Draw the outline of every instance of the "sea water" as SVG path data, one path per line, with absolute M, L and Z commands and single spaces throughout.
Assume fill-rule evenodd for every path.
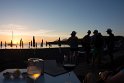
M 28 49 L 37 48 L 41 48 L 41 49 L 44 48 L 58 48 L 60 47 L 56 44 L 57 45 L 49 45 L 51 46 L 47 45 L 46 47 L 46 43 L 45 45 L 44 43 L 42 48 L 40 42 L 38 45 L 37 43 L 37 47 L 29 46 L 29 44 L 24 44 L 23 47 L 21 47 L 18 45 L 13 45 L 12 47 L 8 45 L 8 46 L 5 47 L 4 43 L 1 47 L 0 45 L 0 49 Z M 61 45 L 61 47 L 69 47 L 69 45 Z M 80 47 L 80 46 L 79 45 L 79 47 Z

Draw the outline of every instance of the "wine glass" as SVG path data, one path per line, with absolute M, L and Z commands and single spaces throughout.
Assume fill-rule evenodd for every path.
M 68 75 L 68 76 L 70 80 L 70 73 L 76 66 L 76 56 L 74 52 L 72 53 L 69 52 L 69 54 L 64 54 L 63 66 L 66 71 L 67 69 Z M 68 80 L 66 83 L 72 83 L 70 82 L 72 81 Z
M 38 79 L 40 77 L 41 73 L 41 69 L 37 64 L 39 63 L 39 59 L 37 58 L 32 58 L 28 59 L 28 65 L 27 69 L 28 77 L 29 77 L 34 80 L 34 83 L 35 83 L 36 79 Z

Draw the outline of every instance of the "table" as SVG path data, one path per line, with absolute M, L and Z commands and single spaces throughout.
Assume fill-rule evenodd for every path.
M 67 80 L 69 80 L 73 83 L 80 83 L 79 79 L 77 77 L 73 71 L 70 73 L 70 78 L 68 77 L 68 73 L 66 73 L 56 76 L 52 76 L 50 75 L 45 73 L 43 77 L 42 75 L 39 79 L 37 79 L 36 83 L 66 83 Z M 27 79 L 23 79 L 21 75 L 20 78 L 20 79 L 9 80 L 5 80 L 3 76 L 3 73 L 8 72 L 12 72 L 16 70 L 14 69 L 8 69 L 4 70 L 4 71 L 0 73 L 0 83 L 32 83 L 34 82 L 30 80 L 29 82 L 29 78 L 27 81 Z M 26 69 L 18 69 L 22 72 L 20 73 L 25 72 L 28 70 Z

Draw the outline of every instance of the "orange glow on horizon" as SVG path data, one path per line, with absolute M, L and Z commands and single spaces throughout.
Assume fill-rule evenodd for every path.
M 24 44 L 27 43 L 28 45 L 29 41 L 30 43 L 32 39 L 33 41 L 33 36 L 23 36 L 25 35 L 22 36 L 14 35 L 13 38 L 13 44 L 19 44 L 20 42 L 21 37 Z M 54 41 L 58 39 L 58 37 L 48 37 L 42 36 L 44 37 L 39 36 L 35 36 L 35 40 L 37 43 L 41 43 L 43 38 L 43 42 L 45 43 L 47 42 L 45 41 L 50 42 Z M 4 45 L 5 41 L 7 42 L 5 43 L 10 43 L 12 39 L 12 37 L 9 35 L 0 35 L 0 41 L 2 41 Z

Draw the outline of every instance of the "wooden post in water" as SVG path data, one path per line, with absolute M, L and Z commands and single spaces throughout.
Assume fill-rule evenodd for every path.
M 37 41 L 36 43 L 36 49 L 37 47 Z
M 30 41 L 29 43 L 29 49 L 30 47 Z
M 11 43 L 10 46 L 13 47 L 13 41 L 11 39 Z
M 22 42 L 22 49 L 23 47 L 23 40 Z
M 32 39 L 31 41 L 31 48 L 32 46 Z
M 42 38 L 41 47 L 43 47 L 43 40 Z
M 6 44 L 6 40 L 5 43 L 5 49 L 7 45 Z
M 46 48 L 47 46 L 47 40 L 46 42 Z
M 2 47 L 2 40 L 1 42 L 1 49 Z
M 34 52 L 33 53 L 35 57 L 35 36 L 33 36 L 33 46 L 34 50 L 33 48 Z
M 22 46 L 22 37 L 20 40 L 20 49 Z
M 33 47 L 35 47 L 35 36 L 33 36 Z

